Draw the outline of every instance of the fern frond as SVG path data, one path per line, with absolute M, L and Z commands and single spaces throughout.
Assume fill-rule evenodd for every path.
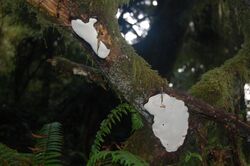
M 1 143 L 0 144 L 0 165 L 3 166 L 31 166 L 33 162 L 32 159 L 32 154 L 30 154 L 20 153 L 15 150 L 12 149 Z
M 139 129 L 143 127 L 143 121 L 140 114 L 134 109 L 132 108 L 127 110 L 130 110 L 131 116 L 132 127 L 132 131 L 138 130 Z
M 36 151 L 34 159 L 39 166 L 50 166 L 48 165 L 58 166 L 62 165 L 60 160 L 59 157 L 61 156 L 61 152 L 63 140 L 63 137 L 61 131 L 61 124 L 56 122 L 48 124 L 47 124 L 42 127 L 38 134 L 39 135 L 42 137 L 38 138 L 37 139 L 37 143 L 35 147 Z
M 101 145 L 104 141 L 104 137 L 110 134 L 111 132 L 112 126 L 116 124 L 118 122 L 120 122 L 123 115 L 128 115 L 126 114 L 131 113 L 132 125 L 132 130 L 136 130 L 142 127 L 143 125 L 142 120 L 138 112 L 133 107 L 128 104 L 124 103 L 125 104 L 121 104 L 114 109 L 108 114 L 107 118 L 102 121 L 100 125 L 100 128 L 96 135 L 94 142 L 91 148 L 91 151 L 90 156 L 99 151 L 100 151 Z
M 108 114 L 107 118 L 102 121 L 100 125 L 100 128 L 96 135 L 94 142 L 91 148 L 91 151 L 90 156 L 91 156 L 95 153 L 99 151 L 100 151 L 101 145 L 104 141 L 104 137 L 110 134 L 113 124 L 115 124 L 121 120 L 123 114 L 127 114 L 127 112 L 125 108 L 127 106 L 124 104 L 122 104 L 120 105 L 114 109 Z
M 87 164 L 87 166 L 93 166 L 99 161 L 107 160 L 110 161 L 110 164 L 121 164 L 125 166 L 149 166 L 149 164 L 137 156 L 127 151 L 119 150 L 117 151 L 101 151 L 94 154 L 90 159 Z

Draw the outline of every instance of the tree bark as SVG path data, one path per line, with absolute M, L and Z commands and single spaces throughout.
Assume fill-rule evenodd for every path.
M 58 71 L 58 72 L 71 75 L 78 75 L 84 77 L 89 81 L 93 82 L 99 85 L 105 89 L 107 89 L 107 82 L 103 77 L 98 69 L 84 65 L 74 62 L 71 61 L 62 57 L 54 57 L 56 58 L 46 60 Z
M 233 124 L 247 133 L 250 133 L 250 125 L 237 118 L 234 114 L 225 112 L 225 110 L 217 108 L 203 101 L 185 93 L 174 90 L 168 87 L 167 81 L 163 78 L 159 76 L 157 72 L 151 69 L 149 65 L 140 57 L 135 52 L 132 47 L 127 44 L 120 34 L 117 22 L 114 15 L 118 6 L 116 3 L 105 5 L 109 2 L 98 0 L 87 0 L 81 4 L 74 1 L 70 1 L 66 0 L 62 1 L 52 0 L 26 0 L 34 7 L 42 11 L 48 15 L 58 23 L 64 25 L 64 28 L 73 33 L 72 29 L 69 25 L 72 18 L 79 18 L 85 22 L 87 22 L 89 17 L 97 17 L 98 21 L 95 25 L 96 28 L 99 32 L 101 41 L 105 43 L 111 51 L 109 55 L 105 60 L 98 59 L 92 51 L 94 61 L 98 64 L 100 70 L 108 81 L 108 85 L 120 96 L 137 108 L 137 110 L 144 116 L 144 128 L 134 134 L 129 140 L 126 148 L 133 151 L 137 150 L 136 154 L 139 155 L 152 165 L 164 165 L 177 160 L 180 149 L 175 153 L 168 153 L 161 144 L 158 138 L 152 133 L 152 117 L 144 109 L 143 104 L 147 102 L 148 98 L 154 94 L 159 93 L 163 87 L 165 93 L 178 99 L 183 101 L 189 107 L 189 113 L 198 114 L 220 123 L 225 124 Z M 79 39 L 82 44 L 82 46 L 86 48 L 86 43 Z

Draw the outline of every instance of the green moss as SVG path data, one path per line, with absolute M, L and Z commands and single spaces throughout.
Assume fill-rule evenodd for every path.
M 85 12 L 90 13 L 91 13 L 96 16 L 98 16 L 104 18 L 110 17 L 114 17 L 117 11 L 118 7 L 124 4 L 128 4 L 130 0 L 93 0 L 80 0 L 76 1 L 78 2 L 82 12 L 85 13 Z
M 239 1 L 233 0 L 235 1 L 230 1 L 220 2 L 221 8 L 223 7 L 225 17 L 227 18 L 231 15 L 227 13 L 229 10 L 234 13 L 234 18 L 238 24 L 239 28 L 244 32 L 245 41 L 243 46 L 236 56 L 226 61 L 221 67 L 211 70 L 202 76 L 201 80 L 193 86 L 190 90 L 191 94 L 202 99 L 215 106 L 219 107 L 224 108 L 230 111 L 234 110 L 234 106 L 236 103 L 235 98 L 239 96 L 239 91 L 243 86 L 244 83 L 250 81 L 250 54 L 249 56 L 250 48 L 250 33 L 249 29 L 250 25 L 250 10 L 245 3 L 245 1 Z
M 136 99 L 141 98 L 142 100 L 151 95 L 157 91 L 160 91 L 161 87 L 163 87 L 166 85 L 167 81 L 163 79 L 158 75 L 157 71 L 152 70 L 149 65 L 144 59 L 137 55 L 132 46 L 128 45 L 124 39 L 120 37 L 120 39 L 116 41 L 120 41 L 119 46 L 120 47 L 123 54 L 123 57 L 117 61 L 112 66 L 109 72 L 109 75 L 112 75 L 110 80 L 114 79 L 114 81 L 116 81 L 115 85 L 119 85 L 119 87 L 125 95 L 129 101 L 132 101 Z M 128 91 L 131 94 L 127 94 Z
M 2 19 L 3 23 L 0 29 L 1 33 L 0 42 L 0 74 L 3 75 L 9 74 L 14 68 L 14 59 L 16 47 L 21 40 L 26 37 L 31 35 L 33 31 L 29 27 L 21 25 L 17 24 L 19 23 L 13 24 L 12 21 L 13 21 L 10 17 L 6 17 Z
M 119 90 L 120 90 L 127 100 L 132 101 L 136 98 L 148 97 L 150 93 L 153 93 L 160 90 L 160 88 L 166 85 L 166 80 L 162 79 L 158 74 L 157 71 L 152 70 L 148 64 L 144 59 L 137 55 L 132 46 L 128 45 L 124 39 L 121 36 L 118 23 L 115 17 L 115 13 L 117 12 L 118 6 L 130 2 L 127 0 L 119 0 L 115 1 L 103 0 L 98 0 L 96 1 L 79 1 L 84 11 L 91 14 L 89 15 L 97 16 L 100 21 L 106 25 L 110 35 L 112 39 L 112 45 L 116 48 L 121 48 L 121 52 L 125 55 L 118 60 L 116 60 L 116 63 L 111 66 L 108 72 L 109 78 L 108 78 L 113 85 L 117 85 Z
M 164 81 L 159 75 L 157 71 L 151 69 L 148 63 L 146 63 L 144 59 L 143 59 L 137 55 L 138 56 L 133 56 L 132 61 L 132 73 L 131 73 L 133 77 L 133 84 L 136 89 L 140 91 L 141 90 L 145 88 L 146 89 L 152 92 L 153 91 L 157 89 L 158 90 L 165 85 L 166 85 L 167 81 L 166 80 Z
M 234 101 L 230 99 L 230 91 L 231 93 L 233 87 L 230 84 L 231 80 L 232 81 L 230 76 L 228 76 L 226 72 L 217 68 L 207 73 L 203 76 L 201 81 L 194 86 L 192 87 L 191 91 L 192 95 L 194 95 L 199 98 L 201 98 L 205 101 L 213 105 L 218 106 L 222 106 L 228 108 L 232 108 L 233 104 L 233 103 L 230 102 Z
M 250 58 L 249 51 L 242 49 L 238 55 L 231 59 L 225 62 L 223 66 L 214 69 L 208 72 L 202 76 L 201 80 L 192 87 L 190 91 L 192 95 L 202 99 L 215 106 L 219 107 L 224 108 L 229 111 L 233 111 L 234 109 L 235 102 L 239 102 L 234 100 L 239 94 L 240 87 L 242 89 L 244 83 L 250 81 Z
M 224 108 L 228 111 L 233 112 L 235 111 L 235 106 L 239 104 L 239 100 L 242 94 L 242 90 L 245 83 L 250 81 L 250 36 L 250 32 L 249 28 L 250 24 L 249 16 L 250 10 L 243 5 L 242 1 L 230 1 L 230 11 L 235 10 L 235 18 L 239 24 L 239 28 L 244 34 L 244 44 L 241 49 L 236 56 L 228 60 L 220 67 L 211 70 L 202 76 L 201 80 L 193 86 L 190 90 L 191 94 L 206 101 L 212 105 L 218 107 Z M 228 148 L 228 146 L 233 146 L 233 143 L 224 135 L 228 135 L 228 133 L 222 132 L 226 129 L 217 125 L 211 123 L 203 122 L 203 126 L 207 126 L 203 129 L 207 131 L 206 138 L 208 139 L 208 143 L 212 145 L 216 145 L 215 148 L 218 148 L 223 150 Z M 240 139 L 241 138 L 237 138 L 237 147 L 240 154 L 240 160 L 245 164 L 245 159 L 244 155 L 246 156 L 250 155 L 248 153 L 241 150 L 242 143 Z M 208 145 L 207 150 L 210 151 L 215 147 L 210 147 Z M 212 165 L 217 163 L 216 159 Z M 231 162 L 234 160 L 231 158 Z
M 80 16 L 81 14 L 85 14 L 87 13 L 89 17 L 97 17 L 97 19 L 103 21 L 102 24 L 104 24 L 107 28 L 108 26 L 109 34 L 113 37 L 111 38 L 115 38 L 118 33 L 118 31 L 120 36 L 119 26 L 117 21 L 118 21 L 115 17 L 116 14 L 119 6 L 126 5 L 133 0 L 77 0 L 78 6 L 80 6 L 79 11 L 77 14 Z

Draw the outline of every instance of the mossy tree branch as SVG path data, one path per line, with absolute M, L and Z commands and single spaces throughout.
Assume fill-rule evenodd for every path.
M 163 88 L 166 93 L 178 99 L 183 100 L 188 107 L 191 113 L 202 115 L 220 123 L 227 124 L 233 123 L 234 125 L 250 134 L 250 126 L 236 117 L 233 113 L 228 113 L 221 108 L 217 108 L 199 99 L 193 97 L 186 93 L 179 92 L 169 88 L 165 79 L 160 77 L 156 71 L 152 70 L 146 62 L 136 54 L 132 47 L 128 45 L 120 35 L 117 21 L 114 16 L 115 11 L 120 1 L 116 1 L 116 3 L 108 3 L 108 1 L 96 0 L 97 1 L 87 0 L 82 2 L 78 1 L 71 1 L 67 0 L 63 1 L 51 0 L 26 0 L 35 7 L 43 11 L 53 18 L 60 24 L 65 25 L 66 28 L 73 33 L 72 29 L 68 26 L 71 18 L 77 17 L 87 22 L 88 18 L 95 16 L 99 19 L 95 26 L 100 33 L 100 38 L 108 47 L 111 51 L 109 55 L 105 60 L 101 60 L 94 56 L 93 58 L 108 81 L 110 87 L 116 91 L 118 95 L 122 96 L 126 100 L 136 107 L 143 116 L 145 120 L 145 127 L 140 131 L 131 139 L 134 143 L 128 144 L 127 148 L 136 149 L 134 148 L 140 149 L 141 153 L 139 154 L 150 163 L 157 161 L 157 165 L 167 163 L 174 158 L 172 153 L 167 153 L 161 145 L 159 139 L 155 137 L 151 129 L 152 119 L 145 111 L 143 105 L 151 95 L 159 92 Z M 143 142 L 146 145 L 137 147 L 133 146 L 135 142 Z M 84 43 L 83 47 L 87 45 Z M 153 157 L 152 154 L 156 154 Z
M 86 78 L 89 81 L 94 82 L 99 85 L 106 89 L 107 87 L 106 83 L 108 82 L 103 78 L 103 77 L 98 69 L 88 66 L 74 62 L 62 57 L 54 57 L 56 58 L 46 60 L 57 70 L 55 71 L 57 71 L 61 73 L 73 75 L 79 75 Z

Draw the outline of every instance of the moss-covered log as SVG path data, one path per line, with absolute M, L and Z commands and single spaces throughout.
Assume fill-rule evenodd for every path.
M 137 154 L 153 165 L 157 160 L 157 165 L 163 165 L 176 160 L 178 153 L 167 153 L 160 143 L 159 139 L 155 137 L 151 129 L 152 119 L 144 109 L 143 105 L 148 99 L 152 95 L 159 92 L 163 88 L 166 93 L 179 99 L 184 101 L 191 113 L 202 115 L 207 117 L 215 121 L 225 124 L 233 124 L 248 133 L 250 133 L 250 125 L 237 118 L 234 114 L 224 110 L 223 108 L 228 109 L 232 103 L 228 102 L 230 98 L 227 89 L 233 89 L 232 85 L 228 83 L 223 84 L 224 87 L 219 86 L 218 90 L 211 90 L 212 94 L 205 92 L 208 90 L 210 93 L 210 86 L 202 85 L 197 84 L 193 89 L 192 93 L 199 97 L 204 96 L 203 99 L 219 107 L 217 108 L 201 100 L 184 93 L 176 91 L 168 87 L 167 82 L 164 78 L 160 77 L 156 71 L 152 70 L 148 64 L 140 57 L 135 52 L 132 47 L 127 44 L 121 36 L 119 30 L 117 22 L 114 16 L 117 8 L 123 1 L 98 0 L 74 1 L 70 1 L 66 0 L 62 1 L 52 0 L 26 0 L 34 7 L 43 11 L 58 23 L 64 25 L 65 29 L 73 33 L 73 32 L 69 25 L 72 18 L 79 18 L 86 22 L 92 17 L 97 17 L 98 21 L 95 26 L 98 31 L 100 40 L 105 43 L 111 51 L 108 57 L 104 60 L 98 59 L 93 53 L 93 58 L 108 81 L 109 86 L 119 95 L 136 107 L 143 116 L 145 120 L 145 127 L 130 138 L 127 143 L 127 149 Z M 237 72 L 244 72 L 247 68 L 249 71 L 249 57 L 242 55 L 239 58 L 241 68 L 234 74 L 240 74 Z M 212 75 L 220 74 L 227 75 L 226 73 L 216 69 Z M 231 82 L 234 75 L 230 75 L 224 80 Z M 83 47 L 89 48 L 80 38 L 78 42 L 82 42 Z M 215 80 L 214 84 L 220 83 L 220 81 Z M 222 106 L 219 104 L 225 104 L 227 107 Z M 223 101 L 226 101 L 229 103 L 223 103 Z M 211 102 L 208 100 L 215 100 Z

